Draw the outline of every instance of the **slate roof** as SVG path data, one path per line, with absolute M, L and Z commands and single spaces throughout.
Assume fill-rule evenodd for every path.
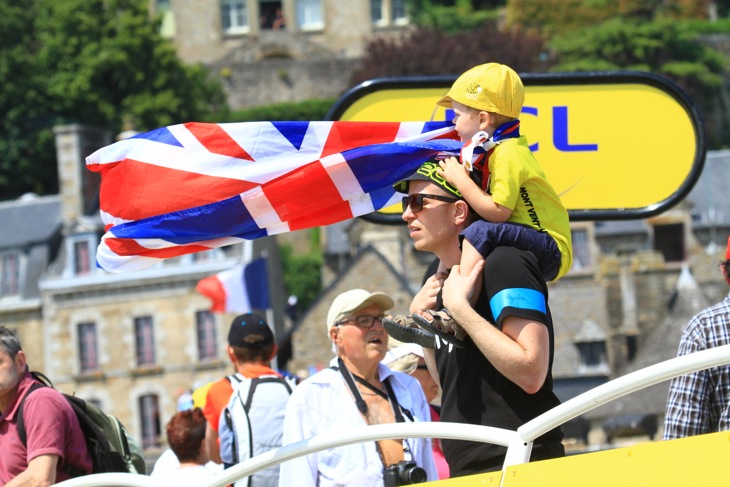
M 730 198 L 728 198 L 728 188 L 730 184 L 730 150 L 724 151 L 713 151 L 708 153 L 702 173 L 698 181 L 685 200 L 692 204 L 693 227 L 706 227 L 712 225 L 730 226 Z
M 36 244 L 46 244 L 61 228 L 61 207 L 59 195 L 47 196 L 25 196 L 13 201 L 0 202 L 0 222 L 2 222 L 2 229 L 0 229 L 0 249 L 21 248 Z
M 622 376 L 644 368 L 675 357 L 683 329 L 692 317 L 710 304 L 686 265 L 678 280 L 675 290 L 677 297 L 668 317 L 663 323 L 655 328 L 645 339 L 635 358 L 621 374 Z M 616 416 L 638 414 L 656 414 L 663 417 L 669 386 L 669 381 L 665 381 L 648 388 L 632 393 L 593 410 L 585 414 L 588 419 L 595 419 Z

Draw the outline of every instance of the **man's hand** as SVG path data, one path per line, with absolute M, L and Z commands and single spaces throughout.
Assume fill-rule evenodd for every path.
M 461 265 L 456 265 L 452 268 L 448 278 L 444 281 L 443 286 L 442 296 L 444 307 L 450 310 L 458 309 L 465 306 L 470 307 L 470 302 L 473 296 L 475 287 L 477 283 L 481 279 L 484 266 L 484 260 L 482 259 L 475 264 L 468 276 L 461 275 Z
M 430 309 L 435 309 L 438 294 L 442 287 L 445 280 L 448 276 L 445 272 L 438 272 L 427 279 L 423 286 L 416 295 L 413 300 L 410 307 L 410 313 L 414 313 L 420 311 Z

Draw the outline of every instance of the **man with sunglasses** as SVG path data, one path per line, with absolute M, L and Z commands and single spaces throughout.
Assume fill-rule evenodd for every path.
M 432 374 L 442 387 L 441 421 L 483 425 L 515 430 L 526 422 L 558 405 L 559 401 L 552 391 L 553 327 L 547 300 L 547 288 L 533 253 L 510 247 L 498 247 L 466 277 L 459 274 L 460 233 L 477 217 L 456 189 L 439 174 L 437 161 L 428 161 L 413 174 L 393 186 L 397 191 L 405 193 L 403 217 L 416 250 L 433 253 L 450 272 L 430 275 L 411 304 L 410 312 L 416 314 L 447 307 L 454 321 L 466 332 L 462 347 L 438 346 L 437 340 L 428 340 L 428 331 L 419 329 L 415 341 L 425 346 L 425 357 Z M 442 446 L 453 477 L 501 469 L 507 449 L 496 445 L 453 440 L 442 440 Z M 532 460 L 564 456 L 561 430 L 557 428 L 536 439 L 532 451 Z M 480 280 L 482 285 L 477 297 L 470 302 L 475 285 Z M 403 340 L 409 333 L 393 333 L 394 337 Z M 390 319 L 387 330 L 404 331 L 393 328 Z
M 285 414 L 283 442 L 288 444 L 329 432 L 342 432 L 369 425 L 430 420 L 429 407 L 419 382 L 409 375 L 392 371 L 381 363 L 387 351 L 388 336 L 382 324 L 385 312 L 394 306 L 393 300 L 384 293 L 355 289 L 337 295 L 327 314 L 327 332 L 336 356 L 327 368 L 304 380 L 291 395 Z M 384 475 L 387 468 L 407 464 L 420 470 L 410 470 L 415 475 L 420 475 L 429 481 L 438 479 L 429 439 L 408 438 L 355 444 L 323 451 L 283 463 L 281 467 L 279 486 L 335 486 L 384 485 Z
M 672 379 L 670 386 L 666 408 L 664 431 L 664 440 L 686 437 L 708 433 L 730 430 L 730 366 L 725 365 L 695 372 Z M 723 300 L 701 311 L 691 319 L 683 331 L 678 349 L 677 355 L 681 356 L 716 347 L 730 344 L 730 293 Z M 719 264 L 719 270 L 726 283 L 730 286 L 730 239 L 729 237 L 725 260 Z

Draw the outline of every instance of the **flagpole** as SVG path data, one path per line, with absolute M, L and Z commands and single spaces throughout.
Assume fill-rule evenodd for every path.
M 267 322 L 272 329 L 275 338 L 275 342 L 278 343 L 278 339 L 276 331 L 276 327 L 275 325 L 273 308 L 270 307 L 266 309 L 266 318 Z M 271 362 L 271 366 L 274 370 L 278 370 L 278 353 L 274 355 L 274 356 Z

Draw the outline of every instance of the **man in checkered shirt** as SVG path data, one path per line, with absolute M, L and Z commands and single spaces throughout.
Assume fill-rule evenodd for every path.
M 730 429 L 730 366 L 712 368 L 677 377 L 671 381 L 666 410 L 664 436 L 665 440 L 721 431 Z M 683 332 L 678 351 L 679 356 L 711 348 L 730 344 L 730 293 L 724 300 L 703 310 L 692 318 Z M 730 237 L 725 261 L 721 263 L 720 270 L 726 282 L 730 285 Z

